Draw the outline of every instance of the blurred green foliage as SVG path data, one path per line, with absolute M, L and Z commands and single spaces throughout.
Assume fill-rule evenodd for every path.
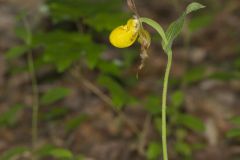
M 48 159 L 54 159 L 52 158 L 59 160 L 84 160 L 84 156 L 80 155 L 75 155 L 72 151 L 67 149 L 54 146 L 50 144 L 46 144 L 44 145 L 40 148 L 37 151 L 38 158 L 43 159 L 47 158 Z
M 28 148 L 24 146 L 16 146 L 18 147 L 14 147 L 6 151 L 1 155 L 0 154 L 0 159 L 3 160 L 11 160 L 16 158 L 17 156 L 21 155 L 26 152 L 29 152 L 29 148 Z
M 65 128 L 66 132 L 70 133 L 71 132 L 73 131 L 81 125 L 81 124 L 89 119 L 89 115 L 88 117 L 86 114 L 81 114 L 75 117 L 70 117 L 72 118 L 68 120 L 65 124 Z
M 49 90 L 43 95 L 42 96 L 40 100 L 42 105 L 49 105 L 64 98 L 70 93 L 70 89 L 62 87 L 56 87 L 58 88 L 53 88 Z
M 147 158 L 149 160 L 155 160 L 159 158 L 162 152 L 162 147 L 161 143 L 159 143 L 154 141 L 149 143 L 147 151 L 146 150 L 147 154 L 146 152 Z
M 81 19 L 83 23 L 98 31 L 110 30 L 126 21 L 126 16 L 129 16 L 124 12 L 122 12 L 122 1 L 120 0 L 65 0 L 48 0 L 47 3 L 48 6 L 50 11 L 50 15 L 54 22 L 71 21 L 76 22 L 80 20 L 78 19 Z
M 233 139 L 238 139 L 239 141 L 240 137 L 240 126 L 239 128 L 240 124 L 240 117 L 238 116 L 234 116 L 236 117 L 233 117 L 230 121 L 232 125 L 232 128 L 226 133 L 227 137 Z
M 205 129 L 204 124 L 201 119 L 195 116 L 182 112 L 183 107 L 184 103 L 185 95 L 181 90 L 178 90 L 172 93 L 171 94 L 171 102 L 168 107 L 167 114 L 169 118 L 168 123 L 168 131 L 167 133 L 169 137 L 174 137 L 175 142 L 172 151 L 176 154 L 183 159 L 191 159 L 192 154 L 194 151 L 199 149 L 202 145 L 200 142 L 197 144 L 193 144 L 189 143 L 187 139 L 188 135 L 192 133 L 192 132 L 196 134 L 203 133 Z M 145 107 L 149 113 L 150 114 L 152 114 L 155 126 L 158 132 L 160 137 L 161 137 L 161 110 L 157 109 L 161 104 L 158 97 L 152 96 L 154 97 L 149 96 L 152 98 L 147 98 L 147 103 L 145 103 Z M 161 152 L 157 151 L 156 147 L 157 148 L 161 147 L 161 143 L 157 140 L 154 141 L 149 143 L 148 147 L 147 152 L 146 154 L 149 160 L 156 160 L 159 158 L 159 154 L 161 154 Z
M 20 117 L 19 114 L 25 107 L 25 106 L 21 104 L 17 104 L 15 105 L 14 105 L 10 107 L 9 108 L 8 110 L 2 113 L 0 113 L 0 126 L 4 126 L 9 127 L 14 126 L 18 121 Z
M 98 79 L 99 83 L 108 89 L 113 99 L 113 103 L 117 108 L 121 108 L 127 101 L 129 96 L 124 90 L 124 89 L 114 77 L 120 77 L 122 73 L 122 66 L 126 65 L 125 67 L 130 64 L 134 57 L 123 53 L 126 58 L 118 62 L 106 60 L 102 58 L 102 54 L 106 51 L 106 47 L 108 43 L 108 35 L 111 29 L 125 22 L 129 16 L 126 12 L 122 12 L 122 0 L 103 0 L 99 1 L 93 0 L 48 0 L 46 3 L 47 9 L 52 22 L 53 27 L 47 28 L 40 30 L 34 31 L 30 49 L 25 43 L 10 49 L 6 55 L 6 57 L 10 60 L 21 57 L 29 50 L 37 50 L 41 49 L 43 52 L 35 57 L 37 57 L 35 63 L 38 69 L 48 64 L 55 67 L 58 72 L 63 72 L 69 70 L 76 63 L 82 63 L 79 65 L 87 65 L 90 70 L 100 70 L 101 72 Z M 19 27 L 16 31 L 19 38 L 26 42 L 26 28 Z M 43 103 L 47 103 L 48 99 L 55 99 L 48 94 L 40 101 Z M 112 85 L 105 85 L 109 82 Z M 100 41 L 96 39 L 103 39 Z
M 85 63 L 91 71 L 97 69 L 101 71 L 101 74 L 99 74 L 98 81 L 102 86 L 107 88 L 113 100 L 113 105 L 120 108 L 128 102 L 128 97 L 123 88 L 113 77 L 120 76 L 123 68 L 116 63 L 104 60 L 101 55 L 105 52 L 108 40 L 102 37 L 108 37 L 108 34 L 112 28 L 123 23 L 129 15 L 122 11 L 122 1 L 118 0 L 114 1 L 108 0 L 95 1 L 95 0 L 50 0 L 46 2 L 49 12 L 53 24 L 61 27 L 55 27 L 48 32 L 39 32 L 34 35 L 34 47 L 40 46 L 43 47 L 43 61 L 52 64 L 54 64 L 58 71 L 61 72 L 65 71 L 76 62 Z M 95 39 L 98 34 L 99 40 Z M 60 24 L 64 23 L 64 27 Z M 68 29 L 69 26 L 71 30 Z

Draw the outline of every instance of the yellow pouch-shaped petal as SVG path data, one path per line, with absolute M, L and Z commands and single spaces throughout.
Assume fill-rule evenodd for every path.
M 139 23 L 137 19 L 130 19 L 127 23 L 126 25 L 120 26 L 114 29 L 111 33 L 109 37 L 109 39 L 112 45 L 118 48 L 125 48 L 131 46 L 136 40 L 138 36 L 139 28 Z

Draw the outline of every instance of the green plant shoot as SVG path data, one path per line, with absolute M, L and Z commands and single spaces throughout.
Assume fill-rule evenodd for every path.
M 135 4 L 132 0 L 128 0 L 128 5 L 130 9 L 135 13 L 134 18 L 128 20 L 127 24 L 118 27 L 113 30 L 110 35 L 109 39 L 112 45 L 118 48 L 125 48 L 131 46 L 137 39 L 141 46 L 141 51 L 140 56 L 142 60 L 140 65 L 139 70 L 143 68 L 144 62 L 148 56 L 148 52 L 147 51 L 150 45 L 151 41 L 150 35 L 143 27 L 143 23 L 144 23 L 152 27 L 157 31 L 161 38 L 161 44 L 164 51 L 168 57 L 166 69 L 164 77 L 162 99 L 162 137 L 163 159 L 168 160 L 167 147 L 166 110 L 167 102 L 167 91 L 169 75 L 171 67 L 172 59 L 172 46 L 174 39 L 178 36 L 182 29 L 184 22 L 186 16 L 190 13 L 205 7 L 199 3 L 193 2 L 187 6 L 186 10 L 183 13 L 178 19 L 170 24 L 166 31 L 164 31 L 160 24 L 151 19 L 143 17 L 140 17 L 137 11 Z

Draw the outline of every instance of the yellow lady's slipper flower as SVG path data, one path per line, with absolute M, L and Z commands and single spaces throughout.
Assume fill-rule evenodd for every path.
M 138 20 L 139 19 L 131 19 L 126 23 L 128 24 L 120 26 L 114 29 L 111 33 L 109 37 L 110 41 L 112 45 L 118 48 L 125 48 L 131 46 L 136 40 L 139 34 L 140 24 Z
M 141 59 L 141 63 L 139 67 L 139 71 L 140 70 L 143 68 L 144 64 L 145 61 L 148 56 L 147 51 L 149 47 L 151 42 L 151 38 L 148 32 L 143 28 L 141 23 L 139 20 L 139 18 L 134 18 L 136 19 L 132 19 L 128 20 L 127 24 L 125 25 L 120 26 L 114 29 L 111 33 L 109 37 L 109 39 L 112 45 L 118 48 L 125 48 L 131 46 L 136 40 L 138 37 L 138 42 L 140 43 L 141 47 L 141 51 L 140 55 Z

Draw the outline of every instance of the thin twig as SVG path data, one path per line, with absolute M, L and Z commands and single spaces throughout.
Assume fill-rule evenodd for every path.
M 130 127 L 135 134 L 138 134 L 139 132 L 139 130 L 137 126 L 128 119 L 125 114 L 121 111 L 116 110 L 112 102 L 111 98 L 110 98 L 105 94 L 96 86 L 91 82 L 82 76 L 80 69 L 78 69 L 74 68 L 71 73 L 72 73 L 73 76 L 82 82 L 83 86 L 84 86 L 88 89 L 93 93 L 98 96 L 101 100 L 109 106 L 110 106 L 113 111 L 117 114 L 118 114 L 118 116 L 124 120 L 126 124 Z
M 31 49 L 30 49 L 32 41 L 32 37 L 31 28 L 26 18 L 27 17 L 23 17 L 23 20 L 25 28 L 27 32 L 27 35 L 26 44 L 29 48 L 28 55 L 28 61 L 29 71 L 31 76 L 32 84 L 33 101 L 32 112 L 32 153 L 33 151 L 32 158 L 34 160 L 38 159 L 37 158 L 35 155 L 34 157 L 35 153 L 37 144 L 38 134 L 38 119 L 39 101 L 39 90 L 38 88 L 36 74 L 34 65 L 33 54 Z
M 146 151 L 145 153 L 145 147 L 147 143 L 147 140 L 148 136 L 151 123 L 151 116 L 148 114 L 145 119 L 143 129 L 140 135 L 139 140 L 139 144 L 138 151 L 141 155 L 145 155 Z

